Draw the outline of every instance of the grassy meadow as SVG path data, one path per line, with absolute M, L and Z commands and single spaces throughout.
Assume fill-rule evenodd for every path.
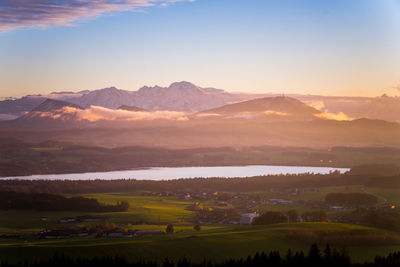
M 204 259 L 221 260 L 232 257 L 236 258 L 245 257 L 258 251 L 278 250 L 284 254 L 289 248 L 293 250 L 308 250 L 310 242 L 316 242 L 323 246 L 327 242 L 340 249 L 345 249 L 355 261 L 371 260 L 377 254 L 383 255 L 400 249 L 400 235 L 389 232 L 367 227 L 332 223 L 299 223 L 295 224 L 281 224 L 266 226 L 215 226 L 205 227 L 197 232 L 191 229 L 182 227 L 180 231 L 174 234 L 158 236 L 150 236 L 137 238 L 93 239 L 77 239 L 21 241 L 11 241 L 7 242 L 1 241 L 0 246 L 0 258 L 12 261 L 20 260 L 20 255 L 30 259 L 38 259 L 47 257 L 56 252 L 62 252 L 72 257 L 93 257 L 101 255 L 123 255 L 132 261 L 140 259 L 155 260 L 162 260 L 167 257 L 174 259 L 189 257 L 194 261 L 200 261 Z M 157 227 L 146 226 L 145 229 L 156 229 Z M 365 245 L 366 240 L 370 243 Z

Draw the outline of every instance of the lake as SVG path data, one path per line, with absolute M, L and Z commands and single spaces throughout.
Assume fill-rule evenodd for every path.
M 316 174 L 327 174 L 334 171 L 338 171 L 342 173 L 349 171 L 351 169 L 345 168 L 317 167 L 291 166 L 280 166 L 258 165 L 252 165 L 248 166 L 228 166 L 206 167 L 158 167 L 142 169 L 138 169 L 119 171 L 82 173 L 64 174 L 50 174 L 12 177 L 2 177 L 3 179 L 38 180 L 89 180 L 96 179 L 107 180 L 126 179 L 149 180 L 169 180 L 183 178 L 195 178 L 199 177 L 203 178 L 218 177 L 224 178 L 245 177 L 268 175 L 291 174 L 313 173 Z

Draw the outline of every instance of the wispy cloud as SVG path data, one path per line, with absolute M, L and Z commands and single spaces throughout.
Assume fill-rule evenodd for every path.
M 314 115 L 317 117 L 324 119 L 332 120 L 343 121 L 347 121 L 355 119 L 351 117 L 342 112 L 337 113 L 323 112 L 319 114 Z
M 283 116 L 287 116 L 291 115 L 289 113 L 281 112 L 271 110 L 267 110 L 262 113 L 265 115 L 272 115 Z
M 127 121 L 150 120 L 164 119 L 171 120 L 187 120 L 186 114 L 181 112 L 169 111 L 154 111 L 150 112 L 144 111 L 140 111 L 115 110 L 97 106 L 92 106 L 88 109 L 83 110 L 70 107 L 64 107 L 62 111 L 63 114 L 71 114 L 76 115 L 78 120 L 85 120 L 93 122 L 102 120 L 121 121 Z
M 137 12 L 142 10 L 147 7 L 165 7 L 173 3 L 180 2 L 192 2 L 196 0 L 90 0 L 86 1 L 82 0 L 0 0 L 0 31 L 10 31 L 21 28 L 47 28 L 51 26 L 73 26 L 78 22 L 86 19 L 95 18 L 104 14 L 113 12 L 124 11 Z

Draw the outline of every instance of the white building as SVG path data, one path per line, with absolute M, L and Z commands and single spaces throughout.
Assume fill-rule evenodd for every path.
M 246 224 L 248 225 L 253 223 L 254 219 L 258 217 L 259 215 L 258 213 L 254 212 L 255 213 L 251 213 L 241 214 L 240 217 L 240 224 Z

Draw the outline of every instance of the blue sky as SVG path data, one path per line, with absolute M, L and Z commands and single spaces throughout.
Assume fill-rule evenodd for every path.
M 0 66 L 0 97 L 68 90 L 75 91 L 115 86 L 122 89 L 135 90 L 144 85 L 156 85 L 166 86 L 175 81 L 187 80 L 202 86 L 211 86 L 232 91 L 317 94 L 328 95 L 362 95 L 375 96 L 385 93 L 392 95 L 400 94 L 396 88 L 400 82 L 400 0 L 201 0 L 170 3 L 162 8 L 161 3 L 142 0 L 137 2 L 157 4 L 133 11 L 126 7 L 128 1 L 120 1 L 122 8 L 107 5 L 105 14 L 98 6 L 87 8 L 100 12 L 94 17 L 76 16 L 75 6 L 71 7 L 71 14 L 59 14 L 57 10 L 51 10 L 57 19 L 48 21 L 39 14 L 30 14 L 29 1 L 7 1 L 0 5 L 0 18 L 2 9 L 13 15 L 15 5 L 27 5 L 26 12 L 15 15 L 20 24 L 0 19 Z M 42 0 L 46 3 L 51 2 L 62 5 L 64 1 Z

